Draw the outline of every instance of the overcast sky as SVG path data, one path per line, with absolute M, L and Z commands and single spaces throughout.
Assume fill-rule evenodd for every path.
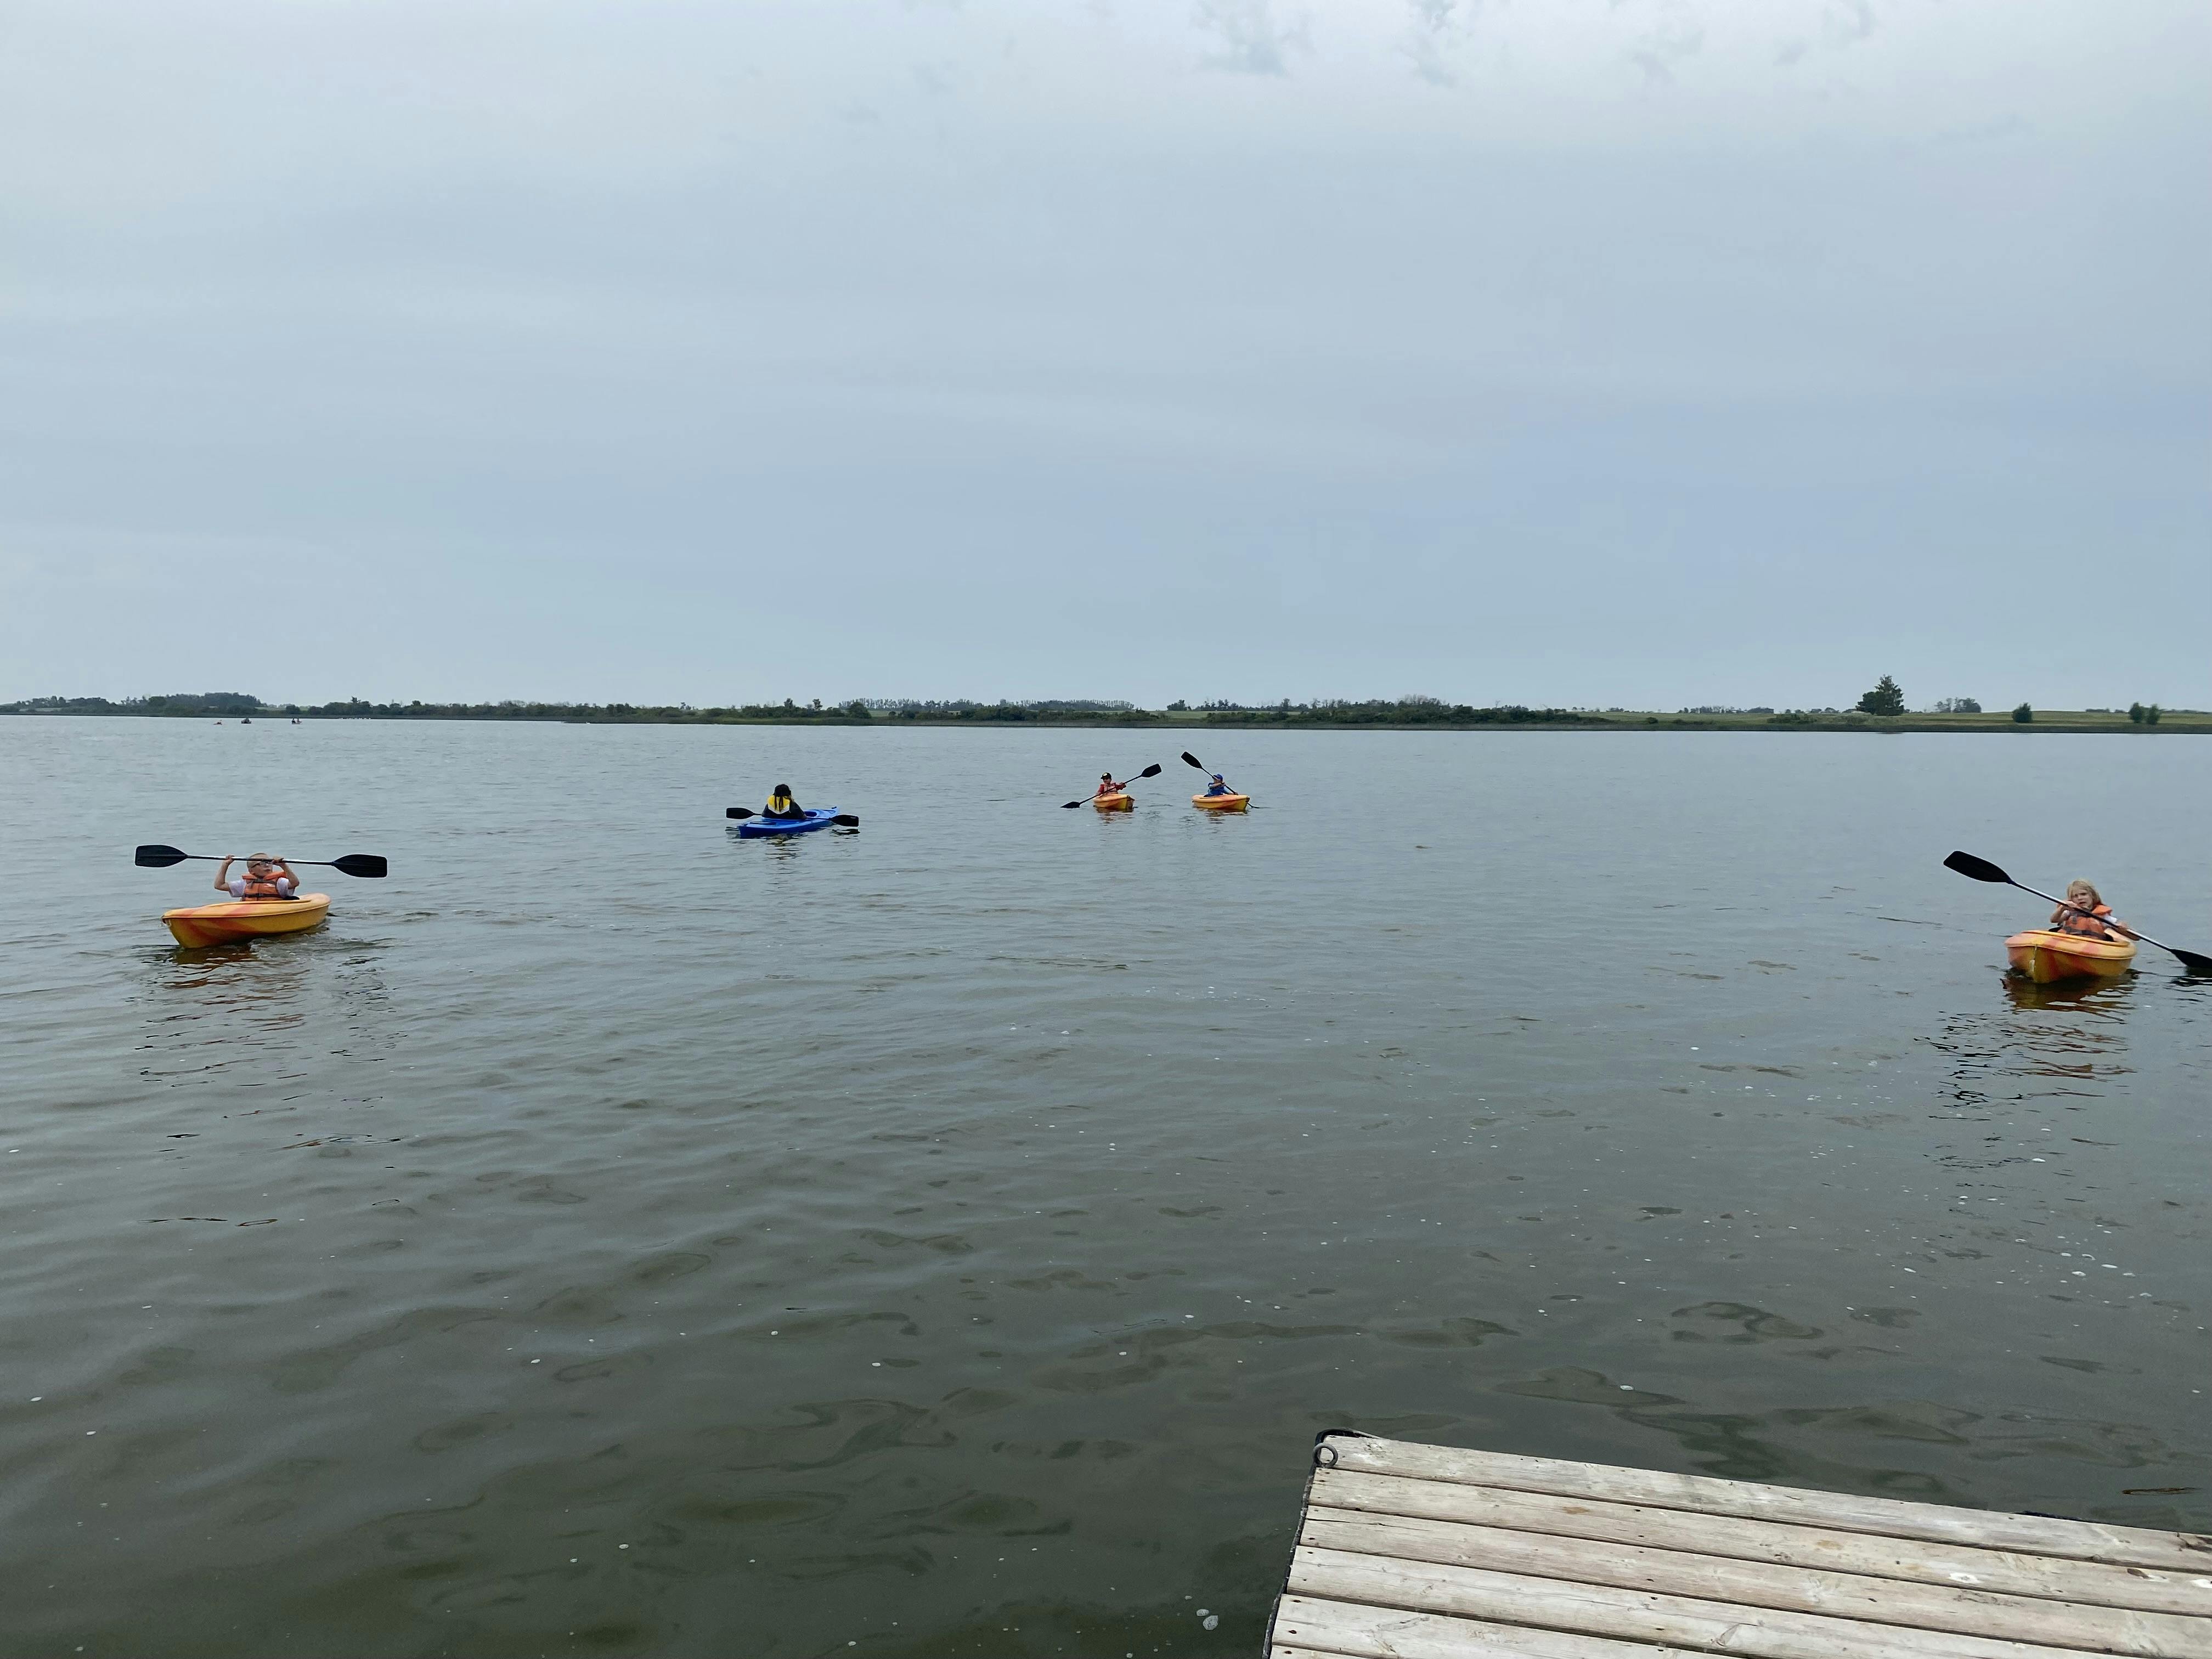
M 1274 699 L 1428 693 L 1482 703 L 1844 705 L 1887 671 L 1911 701 L 2212 706 L 2212 8 L 2201 0 L 0 0 L 0 697 L 241 688 L 264 696 L 683 701 L 864 696 Z

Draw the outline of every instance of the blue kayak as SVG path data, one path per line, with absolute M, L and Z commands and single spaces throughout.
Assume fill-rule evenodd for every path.
M 736 827 L 741 839 L 806 833 L 830 828 L 837 813 L 837 808 L 807 809 L 802 817 L 791 819 L 756 817 L 742 821 Z

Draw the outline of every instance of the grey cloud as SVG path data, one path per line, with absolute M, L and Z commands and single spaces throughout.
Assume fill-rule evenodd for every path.
M 1871 37 L 1877 27 L 1877 18 L 1869 0 L 1833 0 L 1823 12 L 1824 29 L 1832 44 L 1841 47 L 1855 45 Z
M 1705 30 L 1682 0 L 1659 0 L 1658 14 L 1632 45 L 1627 55 L 1651 82 L 1671 82 L 1674 65 L 1700 51 L 1705 42 Z M 1614 0 L 1615 9 L 1620 9 L 1624 0 Z
M 1464 29 L 1455 15 L 1462 10 L 1462 0 L 1409 0 L 1410 21 L 1404 48 L 1419 77 L 1437 87 L 1454 85 L 1458 81 L 1446 57 L 1446 47 Z M 1471 19 L 1480 0 L 1466 0 L 1463 10 Z
M 1704 43 L 1703 29 L 1693 24 L 1671 23 L 1651 31 L 1629 49 L 1628 58 L 1644 71 L 1648 80 L 1654 82 L 1672 82 L 1676 64 L 1698 52 Z
M 1830 48 L 1844 50 L 1869 40 L 1877 29 L 1879 20 L 1869 0 L 1829 0 L 1820 13 L 1820 33 Z M 1804 59 L 1811 49 L 1810 42 L 1802 36 L 1791 36 L 1778 48 L 1773 60 L 1778 67 L 1792 67 Z
M 1280 76 L 1287 73 L 1286 52 L 1306 44 L 1304 23 L 1279 24 L 1273 15 L 1272 0 L 1198 0 L 1194 16 L 1199 27 L 1218 38 L 1222 49 L 1206 57 L 1206 66 L 1241 73 Z

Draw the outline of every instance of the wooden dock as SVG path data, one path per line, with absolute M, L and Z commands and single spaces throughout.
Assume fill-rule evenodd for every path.
M 1335 1431 L 1319 1440 L 1291 1569 L 1270 1626 L 1268 1659 L 1652 1659 L 1652 1656 L 1723 1654 L 1760 1659 L 2076 1659 L 2082 1654 L 2212 1659 L 2212 1537 L 1425 1445 Z

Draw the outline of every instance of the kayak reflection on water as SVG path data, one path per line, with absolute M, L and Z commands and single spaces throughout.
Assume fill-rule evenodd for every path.
M 2015 972 L 2002 975 L 2006 993 L 2014 1007 L 2026 1011 L 2080 1007 L 2085 1012 L 2118 1015 L 2130 1000 L 2135 974 L 2105 978 L 2079 978 L 2040 983 Z

